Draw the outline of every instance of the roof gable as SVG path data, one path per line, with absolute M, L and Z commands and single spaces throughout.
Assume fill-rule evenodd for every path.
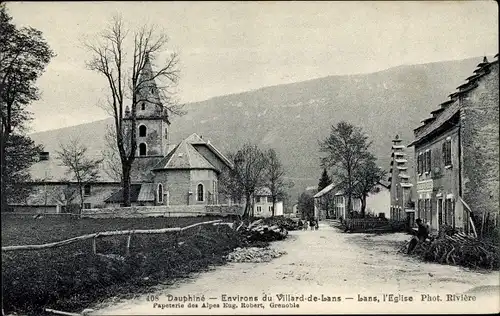
M 173 150 L 163 159 L 153 168 L 157 170 L 166 169 L 217 169 L 206 159 L 185 139 L 179 143 L 177 147 Z

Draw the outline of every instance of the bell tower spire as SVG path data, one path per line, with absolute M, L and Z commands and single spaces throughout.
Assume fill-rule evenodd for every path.
M 132 105 L 135 109 L 136 116 L 137 136 L 137 148 L 136 157 L 140 158 L 147 157 L 153 157 L 164 156 L 167 154 L 168 142 L 168 125 L 170 124 L 163 105 L 161 101 L 160 92 L 155 80 L 156 75 L 153 70 L 152 59 L 150 55 L 146 53 L 143 66 L 140 70 L 137 82 L 138 90 L 136 97 L 136 103 Z M 123 120 L 129 120 L 132 118 L 127 114 Z

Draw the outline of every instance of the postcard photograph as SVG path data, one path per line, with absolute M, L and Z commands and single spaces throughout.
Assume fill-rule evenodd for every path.
M 1 1 L 0 6 L 0 32 L 2 316 L 27 315 L 235 315 L 310 314 L 467 314 L 500 312 L 499 98 L 498 57 L 499 47 L 498 2 L 492 1 L 85 1 Z

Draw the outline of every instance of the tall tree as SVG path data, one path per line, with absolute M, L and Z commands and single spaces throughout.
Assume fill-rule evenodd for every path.
M 145 26 L 133 32 L 131 61 L 127 59 L 126 48 L 126 42 L 129 32 L 120 17 L 115 17 L 109 27 L 93 41 L 85 42 L 91 57 L 87 64 L 88 68 L 100 74 L 106 79 L 109 95 L 108 101 L 104 106 L 114 119 L 116 142 L 121 164 L 124 206 L 130 206 L 130 194 L 131 172 L 136 155 L 137 147 L 137 106 L 144 101 L 161 107 L 164 120 L 169 123 L 169 114 L 183 114 L 181 105 L 177 103 L 171 90 L 177 83 L 179 78 L 178 57 L 176 53 L 167 53 L 168 36 L 154 26 Z M 148 63 L 155 64 L 162 54 L 167 54 L 166 60 L 154 68 L 150 78 L 143 78 L 141 75 Z M 124 121 L 126 101 L 130 102 L 131 107 L 129 123 Z M 158 83 L 156 91 L 152 93 L 145 93 L 149 88 L 152 80 Z
M 318 192 L 319 192 L 329 185 L 331 183 L 331 179 L 328 174 L 326 168 L 324 168 L 318 183 Z
M 77 139 L 70 140 L 70 142 L 66 145 L 60 145 L 61 149 L 57 153 L 57 158 L 61 161 L 61 165 L 68 168 L 67 173 L 69 175 L 76 181 L 80 198 L 80 209 L 83 209 L 84 197 L 84 186 L 99 179 L 99 169 L 102 159 L 96 159 L 88 157 L 88 148 Z
M 8 167 L 8 163 L 17 164 L 18 159 L 9 159 L 8 154 L 14 153 L 14 143 L 10 138 L 17 133 L 17 137 L 22 137 L 25 144 L 29 142 L 24 135 L 27 127 L 26 123 L 31 119 L 27 106 L 33 101 L 38 99 L 40 95 L 35 84 L 54 54 L 43 37 L 41 32 L 31 27 L 16 28 L 7 12 L 5 3 L 0 3 L 0 101 L 1 105 L 0 154 L 1 206 L 4 211 L 7 206 L 7 200 L 11 193 L 9 188 L 17 181 L 28 180 L 27 176 L 15 180 L 9 177 L 9 170 L 18 170 L 29 165 L 23 164 Z M 25 154 L 29 157 L 22 158 L 24 162 L 30 161 L 35 151 L 16 151 L 16 156 Z M 30 145 L 26 148 L 35 148 Z
M 249 217 L 252 206 L 252 200 L 257 189 L 265 184 L 265 174 L 267 162 L 266 155 L 255 145 L 249 144 L 245 144 L 241 149 L 237 151 L 233 158 L 234 162 L 234 169 L 232 173 L 235 182 L 242 192 L 245 199 L 245 208 L 243 217 Z
M 347 208 L 348 212 L 352 212 L 352 200 L 356 183 L 355 172 L 362 164 L 369 154 L 368 149 L 371 144 L 368 140 L 367 136 L 363 134 L 362 129 L 344 121 L 340 121 L 337 125 L 333 125 L 329 136 L 320 143 L 320 150 L 325 156 L 321 159 L 323 167 L 328 168 L 332 168 L 334 178 L 339 187 L 344 191 L 347 198 Z
M 362 163 L 356 171 L 354 176 L 356 181 L 354 192 L 354 196 L 361 200 L 361 217 L 365 217 L 366 209 L 366 201 L 369 194 L 374 193 L 378 193 L 378 188 L 377 186 L 381 180 L 385 177 L 386 172 L 376 165 L 376 158 L 371 154 L 369 154 Z
M 275 206 L 277 202 L 280 198 L 284 200 L 286 197 L 286 190 L 293 186 L 293 183 L 285 180 L 285 170 L 274 149 L 269 149 L 265 152 L 267 163 L 265 174 L 265 184 L 269 187 L 271 194 L 273 206 L 272 211 L 272 216 L 276 215 L 275 214 Z

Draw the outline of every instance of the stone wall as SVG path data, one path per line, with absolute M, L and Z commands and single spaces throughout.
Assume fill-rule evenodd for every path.
M 462 130 L 462 155 L 463 159 L 462 172 L 462 179 L 463 197 L 465 201 L 472 209 L 476 213 L 482 214 L 484 212 L 497 213 L 499 208 L 499 112 L 498 61 L 491 66 L 491 72 L 480 79 L 477 88 L 468 93 L 462 100 L 461 126 Z
M 153 217 L 185 217 L 209 215 L 220 215 L 224 216 L 231 215 L 243 215 L 243 207 L 239 205 L 172 205 L 170 206 L 139 206 L 95 209 L 86 209 L 82 210 L 82 217 L 87 218 L 130 218 Z

